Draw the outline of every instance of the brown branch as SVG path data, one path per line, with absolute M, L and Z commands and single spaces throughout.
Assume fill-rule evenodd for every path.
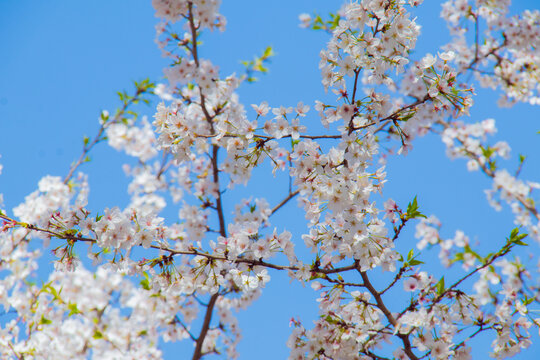
M 357 89 L 357 85 L 359 74 L 361 70 L 361 68 L 354 70 L 355 76 L 354 82 L 353 91 L 351 102 L 352 106 L 353 104 L 354 106 L 355 100 Z
M 394 226 L 394 231 L 395 233 L 392 239 L 392 242 L 395 242 L 399 236 L 402 230 L 405 226 L 407 222 L 409 219 L 406 217 L 400 217 L 401 221 L 400 225 L 396 228 Z
M 289 195 L 278 204 L 271 210 L 271 215 L 272 215 L 276 212 L 282 207 L 290 200 L 294 198 L 299 192 L 299 190 L 297 190 L 295 191 L 289 194 Z
M 471 340 L 472 339 L 477 335 L 484 331 L 490 330 L 494 327 L 492 326 L 484 327 L 484 324 L 480 323 L 482 324 L 479 324 L 479 328 L 473 333 L 459 343 L 455 344 L 452 348 L 453 352 L 454 351 L 465 345 L 467 341 Z
M 472 276 L 479 271 L 489 266 L 497 259 L 504 256 L 510 252 L 513 246 L 507 243 L 497 254 L 492 255 L 492 257 L 486 261 L 483 265 L 478 267 L 457 281 L 445 290 L 433 300 L 428 309 L 428 314 L 431 312 L 435 305 L 441 301 L 448 293 L 452 291 L 460 285 L 464 281 Z
M 388 358 L 377 355 L 374 353 L 370 351 L 365 351 L 366 356 L 367 356 L 374 360 L 390 360 L 390 358 Z
M 244 263 L 250 266 L 260 266 L 277 270 L 284 270 L 297 271 L 301 269 L 296 266 L 291 266 L 272 264 L 259 259 L 251 259 L 242 257 L 232 260 L 224 256 L 216 255 L 197 251 L 193 248 L 186 251 L 175 250 L 161 245 L 150 245 L 150 248 L 162 251 L 168 252 L 169 256 L 182 255 L 200 256 L 211 260 L 220 261 L 225 261 L 237 263 Z M 48 234 L 49 236 L 74 242 L 80 241 L 81 242 L 97 243 L 97 239 L 60 233 L 47 229 L 43 229 L 31 224 L 19 222 L 5 215 L 0 214 L 0 218 L 15 223 L 15 226 L 23 227 L 29 230 L 41 232 Z M 314 273 L 330 274 L 343 272 L 356 269 L 356 264 L 336 268 L 322 269 L 317 266 L 311 266 L 313 267 L 309 270 Z
M 312 139 L 312 140 L 321 139 L 338 139 L 342 138 L 342 135 L 299 135 L 299 138 Z M 277 138 L 265 135 L 262 135 L 254 134 L 254 137 L 269 140 L 278 140 Z M 281 137 L 281 139 L 290 138 L 293 136 L 289 134 L 290 135 L 285 135 Z
M 192 360 L 198 360 L 203 356 L 202 351 L 202 347 L 209 328 L 213 312 L 213 309 L 215 305 L 216 301 L 220 294 L 216 293 L 211 296 L 208 304 L 203 323 L 199 336 L 197 339 L 196 344 L 195 350 L 193 355 Z
M 354 283 L 346 282 L 343 280 L 330 278 L 327 274 L 324 274 L 324 276 L 320 278 L 323 279 L 331 283 L 335 284 L 339 287 L 349 286 L 354 287 L 365 287 L 364 284 L 358 283 Z M 375 304 L 370 303 L 366 301 L 360 301 L 364 303 L 364 304 L 372 306 L 375 306 Z
M 216 210 L 218 214 L 219 221 L 220 235 L 224 237 L 227 237 L 225 226 L 224 214 L 221 195 L 219 184 L 219 178 L 218 157 L 218 153 L 219 147 L 216 145 L 212 145 L 212 158 L 213 176 L 213 180 L 217 187 L 216 206 Z
M 393 315 L 383 302 L 381 295 L 373 286 L 370 281 L 365 271 L 361 271 L 359 267 L 357 267 L 357 270 L 360 274 L 363 280 L 365 286 L 375 299 L 377 304 L 377 308 L 378 308 L 382 311 L 386 318 L 392 326 L 397 327 L 397 322 Z M 397 335 L 402 341 L 404 346 L 404 350 L 408 357 L 412 360 L 418 360 L 418 357 L 414 354 L 412 350 L 412 346 L 408 335 L 404 334 L 397 333 Z
M 401 279 L 403 275 L 407 270 L 407 268 L 403 267 L 401 267 L 396 275 L 390 284 L 379 293 L 382 295 L 390 289 Z
M 190 28 L 191 33 L 192 51 L 192 56 L 195 62 L 197 67 L 199 67 L 199 63 L 197 45 L 197 31 L 196 27 L 194 23 L 193 8 L 193 4 L 192 2 L 188 2 L 188 20 Z
M 474 16 L 475 22 L 475 61 L 478 61 L 479 57 L 479 18 L 478 14 L 476 14 L 472 13 L 473 18 Z
M 211 155 L 213 181 L 217 185 L 216 206 L 216 210 L 218 214 L 219 221 L 220 235 L 227 238 L 225 221 L 219 182 L 219 172 L 218 159 L 219 145 L 212 145 L 212 157 Z M 192 48 L 192 56 L 195 62 L 197 68 L 201 65 L 198 58 L 197 41 L 197 29 L 195 25 L 193 10 L 193 3 L 189 2 L 188 5 L 188 17 L 191 34 Z M 217 113 L 212 116 L 210 115 L 206 106 L 206 100 L 201 88 L 199 86 L 199 92 L 201 100 L 200 106 L 205 118 L 211 129 L 211 134 L 215 136 L 215 131 L 213 123 L 213 119 Z

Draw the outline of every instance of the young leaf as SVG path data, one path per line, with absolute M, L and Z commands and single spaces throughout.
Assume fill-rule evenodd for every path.
M 407 211 L 406 213 L 407 219 L 411 219 L 420 217 L 425 218 L 427 218 L 424 214 L 420 213 L 418 209 L 419 207 L 417 201 L 417 197 L 415 196 L 412 202 L 409 203 L 407 207 Z
M 438 295 L 442 295 L 444 293 L 445 289 L 445 283 L 444 276 L 443 276 L 436 285 L 436 290 Z
M 40 320 L 39 324 L 43 324 L 47 325 L 52 324 L 52 321 L 51 320 L 44 317 L 44 315 L 42 315 Z
M 80 312 L 78 308 L 77 309 L 77 304 L 73 303 L 69 303 L 68 306 L 69 311 L 70 309 L 68 316 L 71 316 L 75 314 L 79 314 Z

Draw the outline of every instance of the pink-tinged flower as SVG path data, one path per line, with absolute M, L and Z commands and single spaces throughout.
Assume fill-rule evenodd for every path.
M 302 102 L 298 102 L 296 109 L 295 109 L 298 116 L 300 116 L 304 117 L 309 110 L 310 108 L 310 106 L 302 104 L 304 103 Z
M 452 61 L 456 56 L 455 52 L 453 51 L 448 51 L 446 52 L 438 53 L 438 56 L 443 60 L 446 62 L 448 61 Z
M 406 354 L 403 349 L 399 348 L 393 352 L 393 354 L 395 359 L 398 360 L 406 360 L 410 358 L 406 355 Z
M 469 239 L 462 230 L 457 230 L 454 237 L 453 241 L 456 246 L 460 247 L 464 247 L 469 244 Z
M 395 214 L 398 209 L 397 205 L 393 199 L 388 199 L 384 204 L 385 215 L 384 218 L 388 218 L 391 222 L 395 222 Z
M 429 53 L 421 60 L 421 68 L 426 69 L 432 67 L 436 62 L 436 57 Z
M 339 107 L 338 113 L 345 121 L 349 121 L 353 115 L 355 111 L 355 106 L 350 104 L 344 104 Z
M 78 225 L 79 225 L 80 231 L 82 235 L 87 236 L 91 230 L 92 231 L 93 231 L 94 223 L 93 219 L 92 219 L 89 217 L 85 219 L 81 221 L 80 221 Z
M 258 116 L 266 116 L 270 109 L 267 102 L 265 101 L 259 105 L 251 104 L 252 107 L 256 112 Z
M 300 125 L 300 121 L 297 117 L 291 121 L 291 126 L 289 127 L 289 131 L 293 140 L 295 140 L 299 139 L 300 135 L 300 133 L 306 131 L 306 126 L 302 125 Z
M 275 130 L 271 135 L 278 139 L 279 139 L 289 134 L 289 124 L 286 119 L 281 116 L 277 118 Z
M 435 341 L 435 342 L 431 348 L 431 355 L 435 357 L 437 359 L 448 359 L 450 356 L 452 352 L 450 349 L 449 345 L 441 340 L 437 340 L 439 341 Z
M 274 108 L 273 107 L 272 112 L 275 116 L 276 114 L 275 119 L 281 119 L 285 118 L 287 114 L 291 113 L 293 111 L 292 107 L 287 107 L 281 106 L 278 108 Z
M 323 286 L 320 282 L 316 281 L 313 281 L 311 284 L 312 289 L 316 291 L 322 290 Z
M 338 61 L 338 65 L 340 68 L 340 74 L 350 76 L 354 76 L 355 65 L 351 56 L 347 56 L 346 58 Z
M 419 284 L 418 280 L 413 276 L 411 276 L 405 280 L 403 286 L 404 286 L 404 290 L 407 291 L 412 292 L 418 290 Z
M 299 15 L 300 25 L 298 25 L 302 28 L 308 28 L 311 22 L 311 17 L 310 15 L 306 13 L 303 13 Z

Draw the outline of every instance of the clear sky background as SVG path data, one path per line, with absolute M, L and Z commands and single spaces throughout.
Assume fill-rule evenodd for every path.
M 150 1 L 0 0 L 0 163 L 5 166 L 0 179 L 0 193 L 4 194 L 4 208 L 10 210 L 36 189 L 38 180 L 47 174 L 63 176 L 81 152 L 83 135 L 94 136 L 99 126 L 97 120 L 102 109 L 114 111 L 119 104 L 115 91 L 132 90 L 132 81 L 147 78 L 162 82 L 162 69 L 168 64 L 154 43 L 156 19 Z M 226 33 L 204 32 L 203 37 L 202 57 L 208 57 L 220 67 L 220 75 L 242 72 L 241 60 L 249 60 L 270 44 L 277 54 L 271 61 L 269 74 L 261 77 L 258 83 L 243 86 L 239 91 L 241 101 L 246 105 L 267 101 L 273 106 L 294 106 L 299 100 L 313 107 L 314 99 L 329 99 L 321 85 L 318 67 L 319 51 L 325 47 L 328 35 L 299 28 L 298 14 L 316 10 L 322 14 L 338 9 L 342 1 L 314 0 L 276 1 L 225 0 L 221 10 L 228 22 Z M 385 196 L 394 198 L 403 207 L 417 194 L 422 213 L 436 215 L 443 223 L 442 235 L 449 237 L 459 228 L 480 243 L 487 252 L 500 246 L 514 225 L 509 211 L 496 212 L 487 204 L 483 190 L 491 187 L 491 182 L 482 173 L 467 173 L 464 160 L 451 161 L 446 158 L 444 146 L 434 135 L 417 140 L 413 151 L 408 156 L 390 159 L 387 169 L 389 181 L 385 188 Z M 288 326 L 290 317 L 299 315 L 308 327 L 317 314 L 314 292 L 290 283 L 285 274 L 271 273 L 273 279 L 257 304 L 239 315 L 244 338 L 239 348 L 241 359 L 282 359 L 288 352 L 285 342 L 291 332 Z M 496 119 L 499 132 L 491 141 L 508 140 L 512 148 L 513 159 L 506 163 L 515 170 L 517 154 L 522 153 L 528 156 L 522 175 L 523 179 L 540 181 L 539 108 L 520 104 L 510 109 L 499 109 L 494 105 L 498 96 L 495 92 L 481 90 L 476 98 L 470 121 L 475 122 L 491 117 Z M 89 177 L 91 190 L 89 208 L 95 211 L 114 206 L 126 206 L 128 202 L 126 187 L 129 182 L 120 165 L 133 161 L 103 143 L 91 153 L 92 161 L 81 168 Z M 436 53 L 439 45 L 450 40 L 444 23 L 439 17 L 441 1 L 427 0 L 417 13 L 422 29 L 416 52 L 419 59 L 427 52 Z M 290 204 L 272 220 L 278 229 L 291 228 L 297 236 L 303 232 L 303 214 L 294 204 Z M 261 175 L 243 196 L 260 196 L 259 192 L 276 199 L 286 192 L 286 183 L 278 195 Z M 180 358 L 176 349 L 191 351 L 189 346 L 165 345 L 166 358 Z M 536 0 L 516 1 L 512 12 L 539 6 Z M 413 226 L 403 233 L 404 250 L 415 244 Z M 519 359 L 536 359 L 533 350 L 521 355 Z M 151 118 L 156 107 L 139 108 Z M 306 121 L 316 123 L 318 119 L 313 109 Z M 485 347 L 474 358 L 487 358 Z M 534 242 L 530 250 L 538 255 L 538 247 Z

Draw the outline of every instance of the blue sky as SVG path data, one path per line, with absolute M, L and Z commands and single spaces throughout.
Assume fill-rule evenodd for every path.
M 83 135 L 93 136 L 98 128 L 97 120 L 102 109 L 113 110 L 118 106 L 116 91 L 131 90 L 133 81 L 148 77 L 156 82 L 162 80 L 162 69 L 169 63 L 161 55 L 154 42 L 154 27 L 157 22 L 149 1 L 45 1 L 32 0 L 16 1 L 2 0 L 0 4 L 0 52 L 2 56 L 0 71 L 0 163 L 5 166 L 0 179 L 0 193 L 4 194 L 5 209 L 11 209 L 35 189 L 40 178 L 47 174 L 63 176 L 81 152 Z M 238 91 L 245 106 L 267 100 L 273 106 L 294 106 L 299 101 L 312 105 L 314 100 L 326 96 L 320 82 L 318 55 L 328 39 L 327 35 L 298 28 L 299 13 L 316 10 L 323 15 L 339 7 L 342 2 L 322 0 L 273 1 L 225 0 L 221 11 L 229 20 L 226 33 L 206 32 L 203 36 L 202 57 L 208 57 L 219 66 L 221 75 L 243 71 L 239 60 L 248 60 L 271 44 L 276 54 L 269 66 L 271 71 L 254 84 L 244 86 Z M 410 155 L 389 160 L 385 193 L 404 205 L 417 194 L 422 211 L 427 214 L 436 214 L 443 223 L 443 236 L 451 236 L 456 229 L 462 229 L 473 239 L 480 241 L 486 250 L 500 243 L 514 226 L 509 211 L 496 212 L 487 205 L 483 191 L 492 185 L 482 174 L 466 172 L 465 161 L 446 159 L 443 145 L 437 137 L 429 136 L 419 140 Z M 288 291 L 289 282 L 285 275 L 272 273 L 273 281 L 257 303 L 238 317 L 245 329 L 240 347 L 241 359 L 257 358 L 263 359 L 286 358 L 285 342 L 290 332 L 288 325 L 290 317 L 299 314 L 306 324 L 317 314 L 314 293 L 293 284 L 294 291 Z M 520 153 L 528 155 L 522 178 L 540 181 L 539 117 L 540 109 L 520 104 L 509 110 L 493 107 L 497 95 L 492 91 L 479 91 L 470 121 L 479 121 L 489 117 L 496 118 L 499 131 L 493 142 L 503 138 L 509 140 L 514 158 Z M 126 189 L 129 179 L 124 176 L 120 165 L 130 160 L 102 143 L 91 155 L 93 161 L 81 169 L 89 175 L 91 191 L 89 208 L 95 210 L 128 204 Z M 443 22 L 439 17 L 439 1 L 427 0 L 417 15 L 423 33 L 418 43 L 417 54 L 437 51 L 437 46 L 449 39 Z M 289 206 L 273 220 L 280 228 L 291 227 L 299 235 L 302 231 L 302 222 L 291 223 L 288 218 L 303 219 L 299 208 Z M 261 176 L 249 190 L 267 192 L 268 185 Z M 535 0 L 519 1 L 516 10 L 536 6 Z M 414 227 L 403 233 L 409 247 L 413 244 Z M 140 107 L 140 111 L 152 117 L 155 108 Z M 530 352 L 519 358 L 532 359 Z M 533 244 L 531 250 L 538 253 L 538 246 Z

